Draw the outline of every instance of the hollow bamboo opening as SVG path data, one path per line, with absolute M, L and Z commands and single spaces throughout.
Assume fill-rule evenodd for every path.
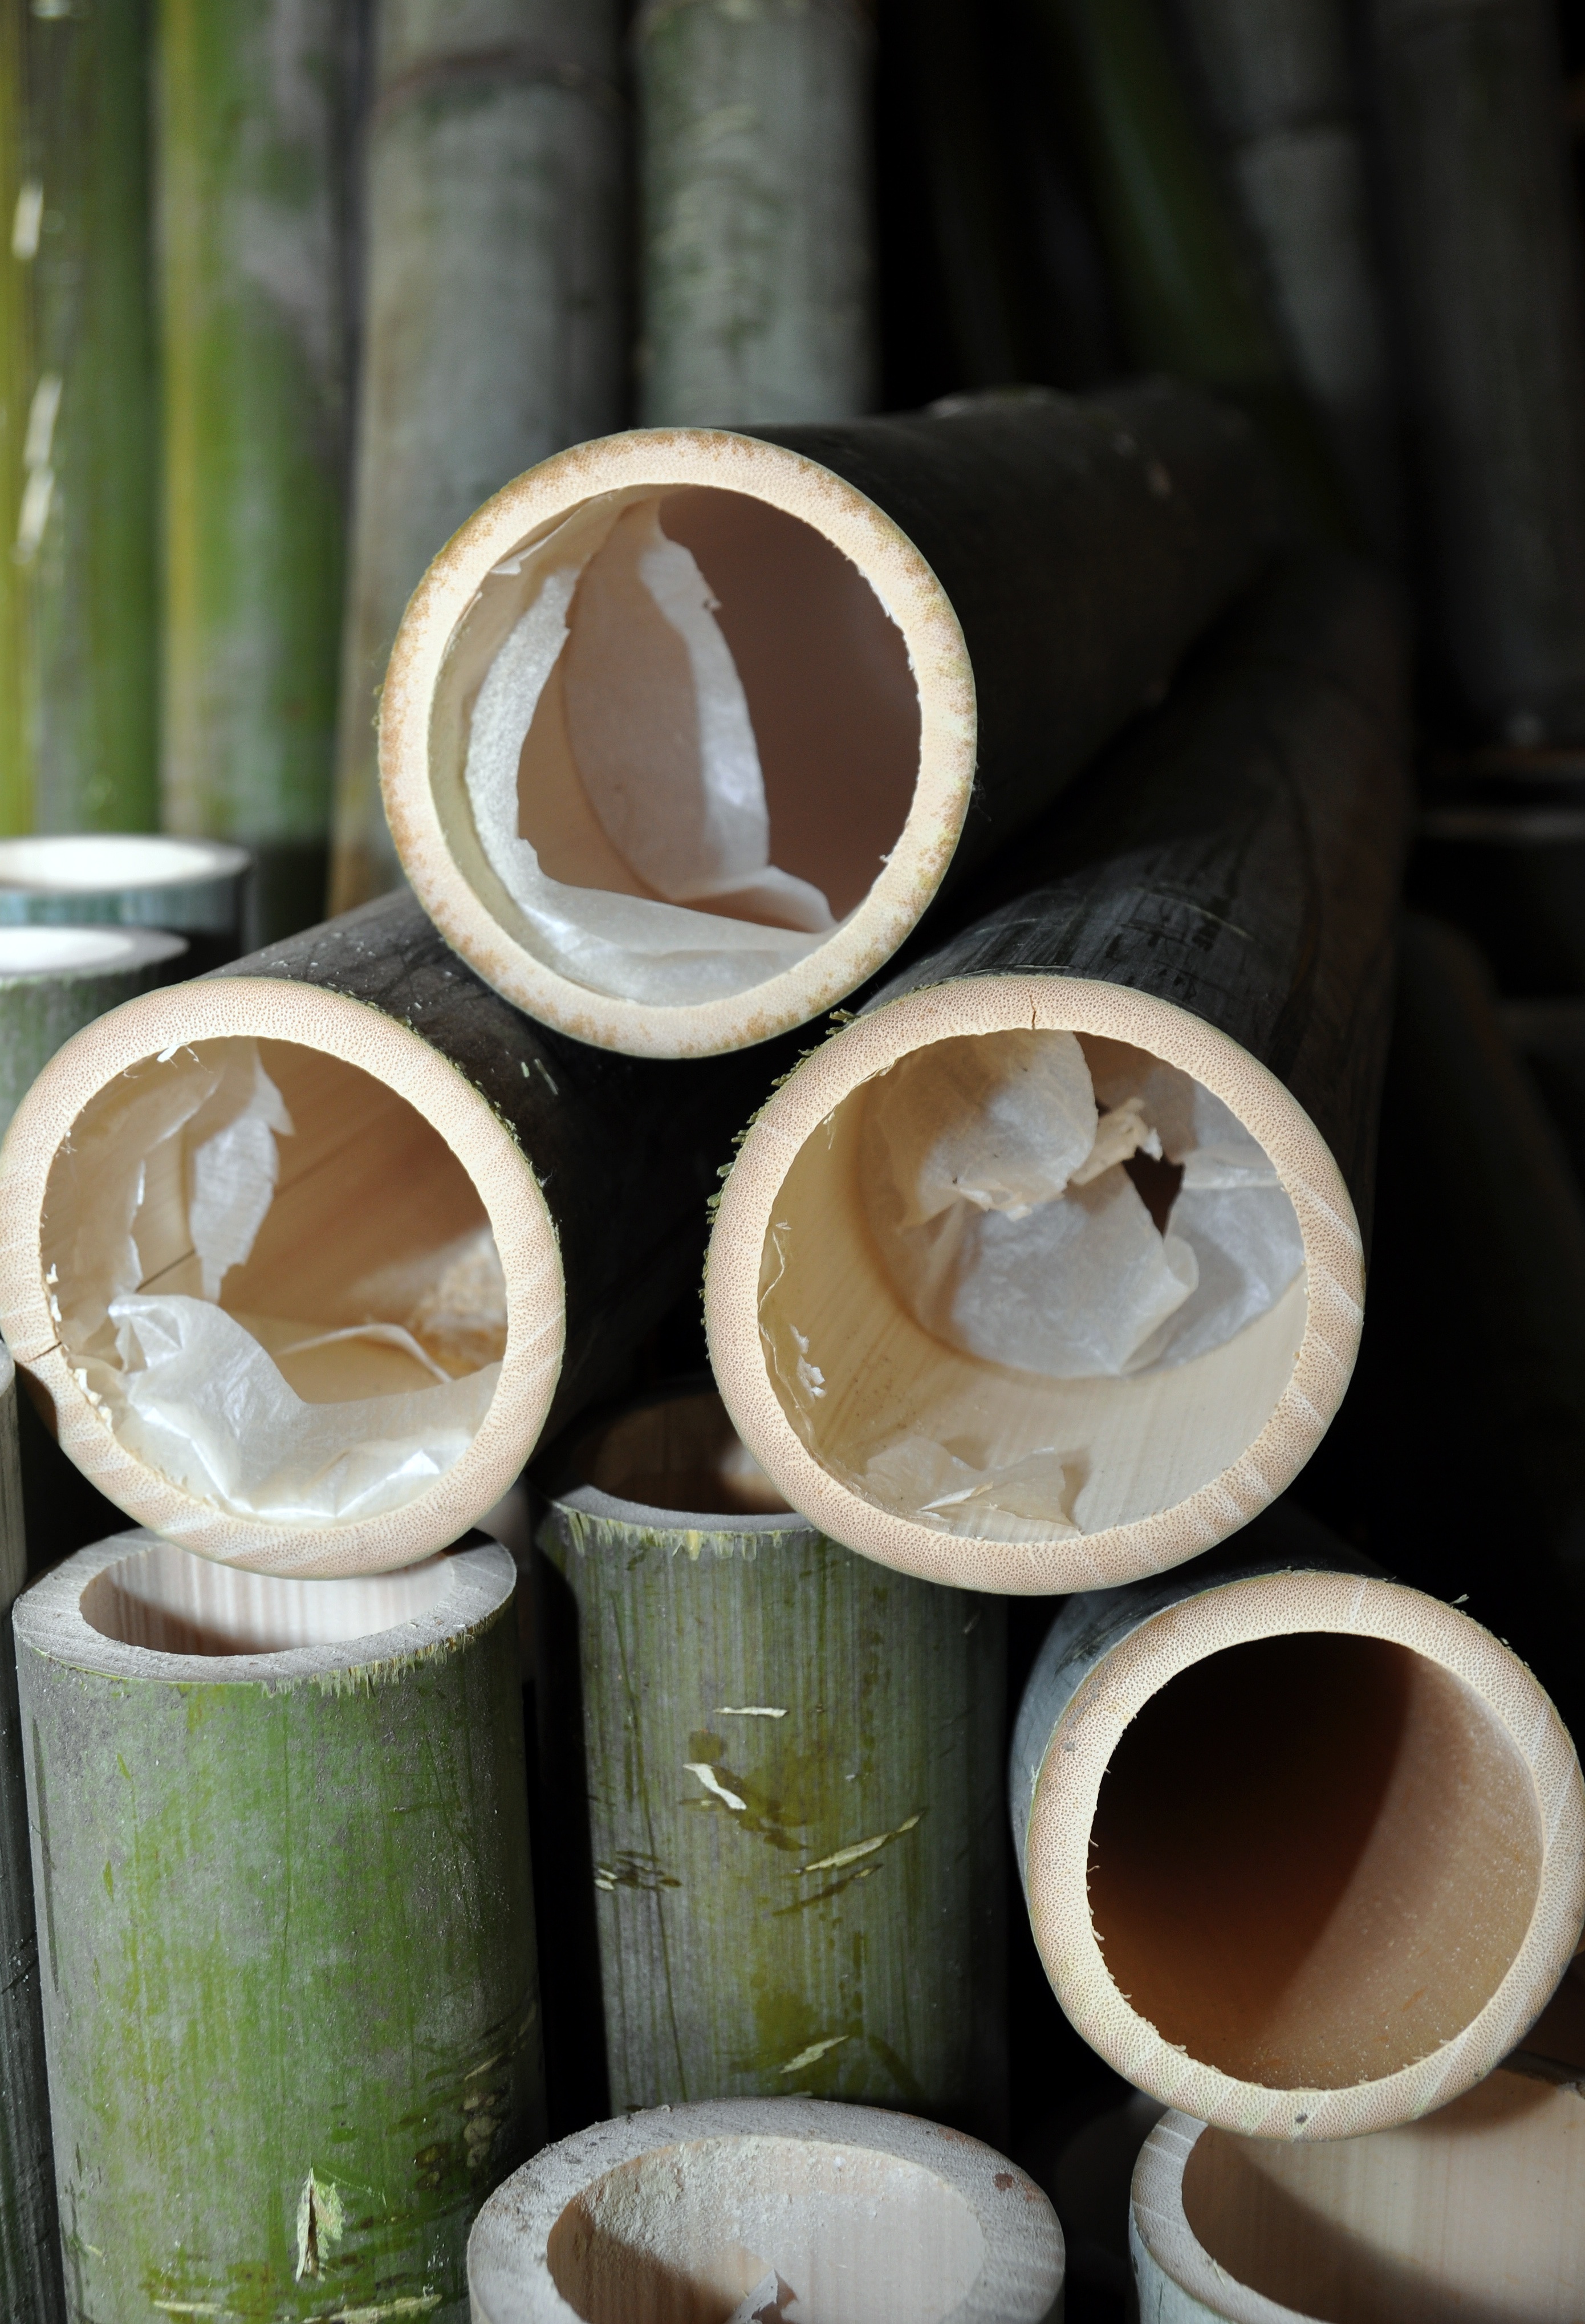
M 1186 2290 L 1214 2303 L 1203 2311 L 1253 2324 L 1293 2314 L 1338 2324 L 1440 2324 L 1454 2314 L 1487 2324 L 1574 2324 L 1585 2301 L 1585 2247 L 1579 2227 L 1585 2203 L 1585 2105 L 1577 2088 L 1501 2070 L 1445 2107 L 1412 2125 L 1351 2141 L 1308 2146 L 1252 2141 L 1168 2116 L 1147 2149 L 1136 2183 L 1137 2213 L 1150 2255 Z
M 575 1447 L 567 1464 L 572 1481 L 592 1486 L 614 1500 L 665 1510 L 732 1517 L 786 1512 L 788 1508 L 736 1434 L 717 1393 L 705 1390 L 655 1400 L 636 1407 L 587 1435 Z
M 685 2142 L 653 2151 L 604 2173 L 562 2211 L 549 2235 L 547 2255 L 555 2286 L 585 2324 L 730 2324 L 764 2312 L 808 2314 L 825 2324 L 891 2324 L 898 2317 L 937 2324 L 959 2309 L 985 2265 L 985 2241 L 970 2203 L 943 2178 L 917 2163 L 864 2147 L 762 2135 Z
M 1539 1893 L 1544 1840 L 1531 1774 L 1492 1711 L 1448 1669 L 1383 1638 L 1300 1635 L 1253 1640 L 1210 1655 L 1175 1676 L 1143 1707 L 1108 1764 L 1091 1835 L 1090 1907 L 1096 1937 L 1112 1981 L 1166 2042 L 1230 2076 L 1274 2088 L 1343 2089 L 1408 2068 L 1463 2032 L 1494 1994 L 1520 1950 Z
M 308 1580 L 238 1571 L 194 1555 L 170 1544 L 134 1550 L 89 1579 L 78 1600 L 83 1618 L 93 1630 L 120 1644 L 161 1654 L 215 1657 L 279 1653 L 303 1647 L 347 1643 L 398 1628 L 436 1609 L 450 1593 L 451 1569 L 440 1556 L 392 1573 L 341 1579 Z
M 384 701 L 381 763 L 392 832 L 415 890 L 450 940 L 505 995 L 578 1037 L 644 1054 L 677 1055 L 731 1048 L 805 1020 L 894 951 L 938 883 L 966 807 L 973 752 L 962 719 L 972 693 L 956 618 L 922 558 L 874 507 L 833 475 L 779 447 L 708 431 L 652 431 L 581 447 L 499 493 L 438 559 L 399 633 Z
M 1336 1292 L 1359 1277 L 1348 1199 L 1331 1157 L 1293 1101 L 1243 1051 L 1166 1003 L 1078 979 L 1007 976 L 926 989 L 855 1021 L 775 1093 L 745 1141 L 719 1210 L 705 1286 L 713 1360 L 736 1426 L 780 1492 L 835 1537 L 905 1569 L 976 1587 L 1045 1591 L 1120 1582 L 1192 1554 L 1234 1529 L 1309 1456 L 1342 1391 L 1359 1327 Z

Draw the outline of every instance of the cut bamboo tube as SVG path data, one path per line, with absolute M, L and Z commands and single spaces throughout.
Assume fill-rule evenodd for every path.
M 1193 64 L 1290 362 L 1322 421 L 1359 533 L 1389 554 L 1399 548 L 1402 519 L 1393 392 L 1347 14 L 1341 0 L 1264 0 L 1253 9 L 1238 0 L 1172 0 L 1172 10 Z
M 61 1445 L 114 1503 L 188 1548 L 264 1571 L 328 1575 L 404 1564 L 451 1542 L 511 1486 L 552 1411 L 557 1425 L 614 1385 L 631 1346 L 696 1277 L 710 1193 L 735 1131 L 779 1063 L 776 1051 L 678 1069 L 618 1060 L 542 1031 L 475 979 L 406 896 L 389 898 L 210 976 L 131 1001 L 76 1037 L 32 1086 L 0 1152 L 0 1315 L 9 1345 L 52 1407 Z
M 805 2314 L 860 2324 L 1054 2324 L 1062 2312 L 1064 2251 L 1061 2229 L 1046 2197 L 1023 2172 L 980 2142 L 908 2115 L 798 2098 L 688 2104 L 599 2123 L 546 2150 L 501 2187 L 482 2209 L 469 2244 L 468 2275 L 475 2324 L 542 2324 L 576 2315 L 594 2324 L 660 2324 L 672 2318 L 752 2324 Z
M 1075 2026 L 1118 2071 L 1155 2098 L 1245 2135 L 1304 2140 L 1346 2138 L 1407 2121 L 1473 2085 L 1516 2043 L 1548 2001 L 1578 1943 L 1585 1914 L 1585 1788 L 1569 1733 L 1525 1665 L 1463 1612 L 1360 1568 L 1322 1527 L 1285 1514 L 1253 1529 L 1247 1556 L 1213 1576 L 1190 1572 L 1070 1600 L 1041 1648 L 1017 1720 L 1009 1773 L 1013 1821 L 1035 1938 L 1058 2000 Z
M 1421 449 L 1442 652 L 1458 692 L 1487 729 L 1521 745 L 1585 738 L 1585 326 L 1577 202 L 1570 173 L 1553 13 L 1542 0 L 1373 0 L 1373 17 L 1415 436 Z
M 718 425 L 843 420 L 871 408 L 875 373 L 874 269 L 869 104 L 873 35 L 867 0 L 770 0 L 749 11 L 715 0 L 644 0 L 634 28 L 641 157 L 643 336 L 640 357 L 641 415 L 647 425 Z
M 1403 641 L 1385 586 L 1345 559 L 1320 553 L 1286 566 L 1226 629 L 1159 716 L 1135 731 L 1021 854 L 1018 876 L 1037 884 L 907 971 L 781 1084 L 747 1134 L 721 1198 L 706 1266 L 705 1308 L 713 1367 L 738 1432 L 780 1492 L 835 1540 L 935 1582 L 1037 1594 L 1118 1582 L 1190 1558 L 1247 1522 L 1307 1461 L 1341 1402 L 1358 1348 L 1364 1277 L 1355 1205 L 1368 1195 L 1389 995 L 1392 929 L 1403 820 Z M 898 1106 L 965 1152 L 993 1136 L 974 1078 L 1034 1071 L 1031 1032 L 1081 1037 L 1083 1086 L 1119 1106 L 1156 1065 L 1176 1069 L 1179 1104 L 1207 1109 L 1245 1158 L 1195 1166 L 1203 1183 L 1251 1187 L 1196 1261 L 1152 1234 L 1178 1217 L 1172 1177 L 1143 1185 L 1150 1219 L 1116 1169 L 1084 1194 L 1131 1237 L 1131 1257 L 1053 1279 L 1054 1259 L 988 1238 L 972 1268 L 940 1243 L 934 1282 L 908 1277 L 909 1191 L 886 1128 Z M 1250 1290 L 1224 1329 L 1153 1357 L 1132 1326 L 1138 1260 L 1171 1319 L 1193 1271 L 1207 1300 Z M 1084 1145 L 1022 1203 L 984 1194 L 1014 1222 L 1057 1195 Z M 1268 1233 L 1262 1298 L 1233 1246 Z M 991 1283 L 969 1323 L 955 1323 L 965 1282 Z M 1048 1208 L 1032 1232 L 1073 1225 L 1073 1213 Z M 1041 1343 L 1065 1331 L 1073 1351 L 1042 1356 Z M 1167 1125 L 1167 1161 L 1190 1148 Z
M 450 942 L 507 998 L 581 1039 L 659 1057 L 723 1050 L 804 1022 L 871 975 L 912 930 L 935 895 L 1029 822 L 1097 745 L 1162 689 L 1183 650 L 1264 561 L 1273 525 L 1267 467 L 1248 423 L 1191 391 L 1155 383 L 1098 404 L 1068 399 L 783 432 L 774 440 L 687 430 L 630 433 L 560 456 L 496 495 L 435 561 L 403 619 L 382 702 L 382 771 L 393 838 L 412 885 Z M 690 649 L 620 559 L 640 555 L 687 595 L 713 591 L 722 621 L 677 604 Z M 716 839 L 730 796 L 742 806 L 736 838 Z M 761 779 L 769 813 L 756 828 L 749 796 Z M 576 584 L 565 655 L 558 622 Z M 607 822 L 591 806 L 593 768 Z M 644 800 L 669 802 L 646 825 Z
M 912 2107 L 978 2129 L 1004 2122 L 1006 2063 L 1000 1816 L 1005 1634 L 1002 1604 L 939 1591 L 856 1558 L 791 1513 L 745 1455 L 714 1392 L 696 1390 L 642 1403 L 586 1437 L 567 1454 L 537 1529 L 543 1583 L 538 1686 L 545 1796 L 586 1804 L 586 1859 L 557 1879 L 566 1895 L 592 1872 L 610 2109 L 790 2092 Z M 581 1944 L 569 1913 L 562 1933 Z
M 543 2136 L 539 2029 L 511 1557 L 493 1544 L 373 1580 L 306 1582 L 226 1572 L 142 1534 L 124 1534 L 79 1553 L 26 1591 L 15 1613 L 21 1702 L 31 1736 L 27 1784 L 43 1947 L 44 2026 L 71 2316 L 226 2316 L 247 2305 L 270 2317 L 465 2317 L 465 2239 L 481 2201 Z
M 626 370 L 622 270 L 624 175 L 615 11 L 608 0 L 488 0 L 461 14 L 445 0 L 388 0 L 375 14 L 375 97 L 367 132 L 364 308 L 351 576 L 343 650 L 331 909 L 346 909 L 399 884 L 401 876 L 380 804 L 375 731 L 377 693 L 404 605 L 432 556 L 499 484 L 555 452 L 621 425 Z
M 0 595 L 14 595 L 18 619 L 0 675 L 9 732 L 0 749 L 0 830 L 150 828 L 158 821 L 156 509 L 156 435 L 151 268 L 146 0 L 110 9 L 18 8 L 0 68 L 12 90 L 0 97 L 0 183 L 11 290 L 0 332 L 15 331 L 0 391 L 0 450 L 6 483 Z
M 104 923 L 176 931 L 189 941 L 192 973 L 235 957 L 241 946 L 244 883 L 250 867 L 246 851 L 222 843 L 121 833 L 48 835 L 0 840 L 0 927 L 49 924 L 76 927 Z
M 11 2324 L 65 2324 L 59 2227 L 50 2138 L 37 1941 L 29 1850 L 23 1737 L 17 1700 L 11 1609 L 25 1582 L 27 1563 L 18 1456 L 15 1373 L 10 1357 L 0 1348 L 0 1955 L 6 1970 L 0 1990 L 0 2310 Z
M 5 1128 L 36 1075 L 70 1037 L 110 1009 L 181 973 L 174 965 L 188 951 L 181 937 L 149 929 L 0 925 L 0 1132 Z
M 243 841 L 257 858 L 253 943 L 272 941 L 319 918 L 324 908 L 341 619 L 346 447 L 343 252 L 347 14 L 335 0 L 273 0 L 240 11 L 225 0 L 159 0 L 156 58 L 161 343 L 164 413 L 163 541 L 162 818 L 170 831 Z
M 1503 2324 L 1573 2324 L 1585 2300 L 1585 2265 L 1578 2227 L 1585 2192 L 1585 2099 L 1577 2082 L 1504 2069 L 1429 2118 L 1338 2146 L 1257 2145 L 1176 2112 L 1166 2115 L 1145 2146 L 1134 2182 L 1130 2232 L 1140 2312 L 1154 2324 L 1299 2324 L 1346 2317 L 1350 2324 L 1445 2324 L 1456 2317 Z

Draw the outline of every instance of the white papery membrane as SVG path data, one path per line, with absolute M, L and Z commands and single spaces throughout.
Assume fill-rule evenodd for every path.
M 472 1443 L 493 1398 L 506 1333 L 505 1282 L 487 1224 L 419 1259 L 382 1270 L 336 1296 L 338 1323 L 230 1313 L 220 1302 L 226 1276 L 250 1257 L 273 1201 L 280 1172 L 279 1139 L 293 1135 L 292 1120 L 251 1038 L 211 1040 L 161 1059 L 158 1077 L 133 1084 L 124 1105 L 98 1105 L 73 1130 L 67 1185 L 51 1201 L 46 1231 L 47 1284 L 64 1346 L 79 1383 L 124 1449 L 190 1494 L 239 1517 L 304 1526 L 368 1517 L 404 1506 L 446 1471 Z M 184 1204 L 189 1252 L 151 1280 L 138 1243 L 152 1185 L 162 1196 L 161 1242 L 170 1247 L 170 1202 Z M 346 1396 L 350 1358 L 363 1386 L 387 1375 L 390 1391 Z
M 861 1176 L 868 1221 L 891 1282 L 916 1320 L 945 1344 L 986 1361 L 1059 1380 L 1132 1377 L 1178 1365 L 1223 1344 L 1275 1305 L 1304 1265 L 1298 1219 L 1265 1150 L 1210 1090 L 1139 1048 L 1064 1031 L 1011 1031 L 951 1039 L 909 1054 L 871 1086 L 862 1134 Z M 1085 1474 L 1079 1456 L 1055 1444 L 987 1470 L 925 1435 L 911 1433 L 873 1453 L 857 1485 L 873 1499 L 953 1534 L 1015 1538 L 996 1519 L 1037 1520 L 1053 1538 L 1080 1533 L 1072 1508 Z M 1182 1181 L 1160 1229 L 1125 1166 L 1137 1153 L 1182 1165 Z
M 625 508 L 592 549 L 586 523 L 561 565 L 554 560 L 555 534 L 534 552 L 545 573 L 535 597 L 496 652 L 473 706 L 464 781 L 484 857 L 525 918 L 545 964 L 593 990 L 636 1001 L 678 1007 L 744 991 L 806 958 L 837 925 L 821 890 L 773 866 L 765 788 L 746 696 L 705 581 L 691 552 L 662 531 L 658 499 Z M 571 884 L 549 876 L 521 828 L 520 774 L 525 745 L 553 673 L 559 675 L 565 741 L 585 799 L 638 892 Z

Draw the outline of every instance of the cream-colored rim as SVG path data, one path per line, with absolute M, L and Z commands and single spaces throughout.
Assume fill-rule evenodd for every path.
M 393 648 L 381 703 L 380 763 L 386 813 L 404 872 L 442 935 L 495 990 L 540 1019 L 581 1040 L 636 1055 L 677 1057 L 714 1054 L 757 1043 L 807 1020 L 852 991 L 897 951 L 937 890 L 959 840 L 972 787 L 976 727 L 973 678 L 961 627 L 939 581 L 904 532 L 859 491 L 816 462 L 778 446 L 724 431 L 656 429 L 583 444 L 546 462 L 497 493 L 438 555 L 409 604 Z M 904 637 L 918 692 L 921 723 L 919 773 L 906 825 L 870 893 L 831 938 L 794 968 L 739 995 L 689 1006 L 658 1006 L 604 996 L 551 970 L 507 931 L 475 892 L 452 856 L 434 797 L 429 764 L 431 713 L 441 672 L 459 626 L 492 569 L 596 494 L 699 485 L 742 493 L 797 518 L 825 537 L 861 570 Z
M 373 1008 L 335 992 L 284 979 L 213 978 L 158 991 L 122 1005 L 73 1037 L 28 1092 L 0 1148 L 0 1328 L 14 1358 L 49 1393 L 62 1448 L 110 1499 L 150 1529 L 198 1554 L 263 1572 L 328 1577 L 405 1565 L 454 1541 L 501 1497 L 521 1471 L 542 1427 L 559 1375 L 565 1336 L 565 1293 L 556 1230 L 530 1165 L 509 1130 L 465 1076 L 417 1035 Z M 461 1459 L 410 1504 L 385 1515 L 332 1526 L 302 1527 L 240 1519 L 191 1496 L 127 1454 L 90 1404 L 59 1342 L 41 1260 L 42 1213 L 51 1164 L 86 1104 L 122 1071 L 168 1048 L 233 1035 L 293 1042 L 361 1068 L 401 1095 L 440 1134 L 468 1174 L 487 1213 L 508 1287 L 508 1332 L 500 1379 L 481 1429 Z
M 1316 2324 L 1314 2320 L 1272 2300 L 1234 2279 L 1206 2253 L 1187 2220 L 1183 2194 L 1184 2178 L 1190 2154 L 1207 2125 L 1175 2110 L 1164 2116 L 1146 2141 L 1136 2167 L 1130 2199 L 1131 2239 L 1179 2290 L 1202 2305 L 1204 2313 L 1230 2324 Z
M 1114 1585 L 1181 1563 L 1237 1531 L 1286 1487 L 1313 1452 L 1341 1403 L 1357 1355 L 1363 1308 L 1363 1254 L 1353 1207 L 1337 1164 L 1312 1121 L 1278 1080 L 1230 1038 L 1175 1005 L 1119 985 L 1057 974 L 976 976 L 909 993 L 857 1019 L 804 1062 L 771 1098 L 749 1131 L 723 1193 L 706 1262 L 705 1308 L 711 1361 L 737 1432 L 785 1499 L 833 1537 L 880 1562 L 943 1584 L 1040 1595 Z M 880 1508 L 838 1480 L 813 1457 L 786 1416 L 768 1371 L 758 1323 L 761 1258 L 779 1189 L 798 1151 L 850 1092 L 918 1047 L 965 1034 L 1027 1028 L 1073 1030 L 1130 1042 L 1188 1073 L 1224 1101 L 1265 1148 L 1295 1206 L 1304 1246 L 1307 1310 L 1304 1332 L 1287 1386 L 1262 1430 L 1240 1458 L 1188 1498 L 1152 1516 L 1072 1540 L 1030 1545 L 950 1536 Z
M 1242 2135 L 1289 2139 L 1334 2139 L 1396 2126 L 1448 2102 L 1486 2075 L 1520 2040 L 1554 1990 L 1577 1947 L 1585 1914 L 1585 1789 L 1572 1743 L 1550 1700 L 1523 1663 L 1480 1626 L 1441 1601 L 1400 1585 L 1343 1573 L 1311 1572 L 1249 1577 L 1213 1587 L 1194 1598 L 1192 1626 L 1180 1600 L 1129 1631 L 1083 1681 L 1054 1727 L 1036 1785 L 1027 1840 L 1026 1886 L 1035 1939 L 1059 2003 L 1090 2043 L 1129 2081 L 1170 2107 Z M 1474 1692 L 1504 1728 L 1534 1783 L 1544 1849 L 1535 1904 L 1524 1939 L 1498 1987 L 1462 2032 L 1424 2058 L 1382 2079 L 1339 2089 L 1279 2089 L 1236 2079 L 1169 2044 L 1116 1987 L 1094 1934 L 1088 1895 L 1091 1839 L 1101 1782 L 1125 1729 L 1151 1698 L 1188 1665 L 1235 1645 L 1303 1632 L 1378 1637 L 1404 1646 L 1448 1670 Z

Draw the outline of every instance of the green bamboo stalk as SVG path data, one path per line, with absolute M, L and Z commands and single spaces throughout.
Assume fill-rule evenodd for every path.
M 13 255 L 31 278 L 33 321 L 24 504 L 12 549 L 32 599 L 28 757 L 32 829 L 58 832 L 153 829 L 158 822 L 157 424 L 150 229 L 148 0 L 127 0 L 125 5 L 32 10 L 26 27 L 30 207 L 13 212 Z
M 183 973 L 178 965 L 189 950 L 182 937 L 151 929 L 0 926 L 0 1133 L 40 1071 L 70 1037 L 108 1010 Z
M 401 882 L 382 807 L 376 759 L 374 706 L 405 602 L 446 540 L 494 490 L 554 452 L 621 426 L 625 382 L 623 103 L 618 92 L 617 26 L 612 0 L 384 0 L 377 16 L 377 84 L 366 161 L 366 265 L 352 567 L 344 643 L 331 908 L 340 912 Z
M 28 702 L 31 689 L 29 596 L 23 570 L 10 552 L 17 538 L 25 476 L 23 456 L 32 383 L 31 295 L 25 263 L 14 255 L 17 215 L 28 175 L 25 154 L 25 19 L 19 6 L 0 8 L 0 229 L 5 239 L 0 253 L 0 832 L 25 831 L 32 824 Z
M 1296 508 L 1313 531 L 1335 540 L 1350 530 L 1324 445 L 1294 381 L 1183 87 L 1155 0 L 1036 0 L 1069 93 L 1130 356 L 1140 368 L 1166 371 L 1228 392 L 1258 419 L 1281 459 Z
M 165 405 L 162 798 L 165 825 L 177 832 L 242 840 L 260 862 L 253 942 L 270 941 L 320 917 L 330 805 L 342 589 L 345 460 L 342 219 L 345 12 L 336 0 L 276 1 L 241 10 L 222 0 L 159 0 L 157 59 L 161 339 Z
M 640 116 L 643 327 L 640 398 L 646 424 L 733 425 L 848 419 L 871 408 L 874 357 L 868 95 L 872 36 L 863 0 L 647 0 L 633 31 Z
M 369 1583 L 290 1582 L 236 1574 L 140 1534 L 124 1534 L 79 1553 L 23 1594 L 15 1618 L 43 1959 L 41 1983 L 70 2319 L 244 2317 L 281 2324 L 357 2316 L 465 2324 L 465 2236 L 480 2202 L 542 2137 L 539 2026 L 511 1557 L 490 1544 Z
M 562 1809 L 555 1831 L 558 1952 L 576 1975 L 590 1877 L 611 2110 L 698 2099 L 811 2094 L 910 2108 L 994 2132 L 1005 2107 L 1000 1790 L 1005 1616 L 1000 1603 L 907 1579 L 852 1554 L 788 1509 L 744 1457 L 716 1396 L 696 1390 L 637 1406 L 578 1446 L 537 1528 L 538 1692 L 543 1796 Z M 571 2116 L 585 2120 L 598 2094 L 580 2088 Z M 577 2046 L 592 2030 L 571 2022 L 562 2040 Z
M 224 964 L 239 951 L 244 882 L 250 865 L 245 851 L 226 844 L 143 834 L 87 835 L 55 834 L 0 841 L 0 927 L 48 925 L 78 927 L 106 924 L 179 932 L 188 937 L 191 954 L 186 974 Z
M 10 2324 L 61 2324 L 65 2314 L 58 2241 L 59 2226 L 48 2124 L 44 2052 L 24 1778 L 24 1750 L 16 1686 L 11 1611 L 27 1574 L 17 1435 L 17 1392 L 12 1359 L 0 1348 L 0 1956 L 5 1969 L 0 1987 L 0 2311 Z

